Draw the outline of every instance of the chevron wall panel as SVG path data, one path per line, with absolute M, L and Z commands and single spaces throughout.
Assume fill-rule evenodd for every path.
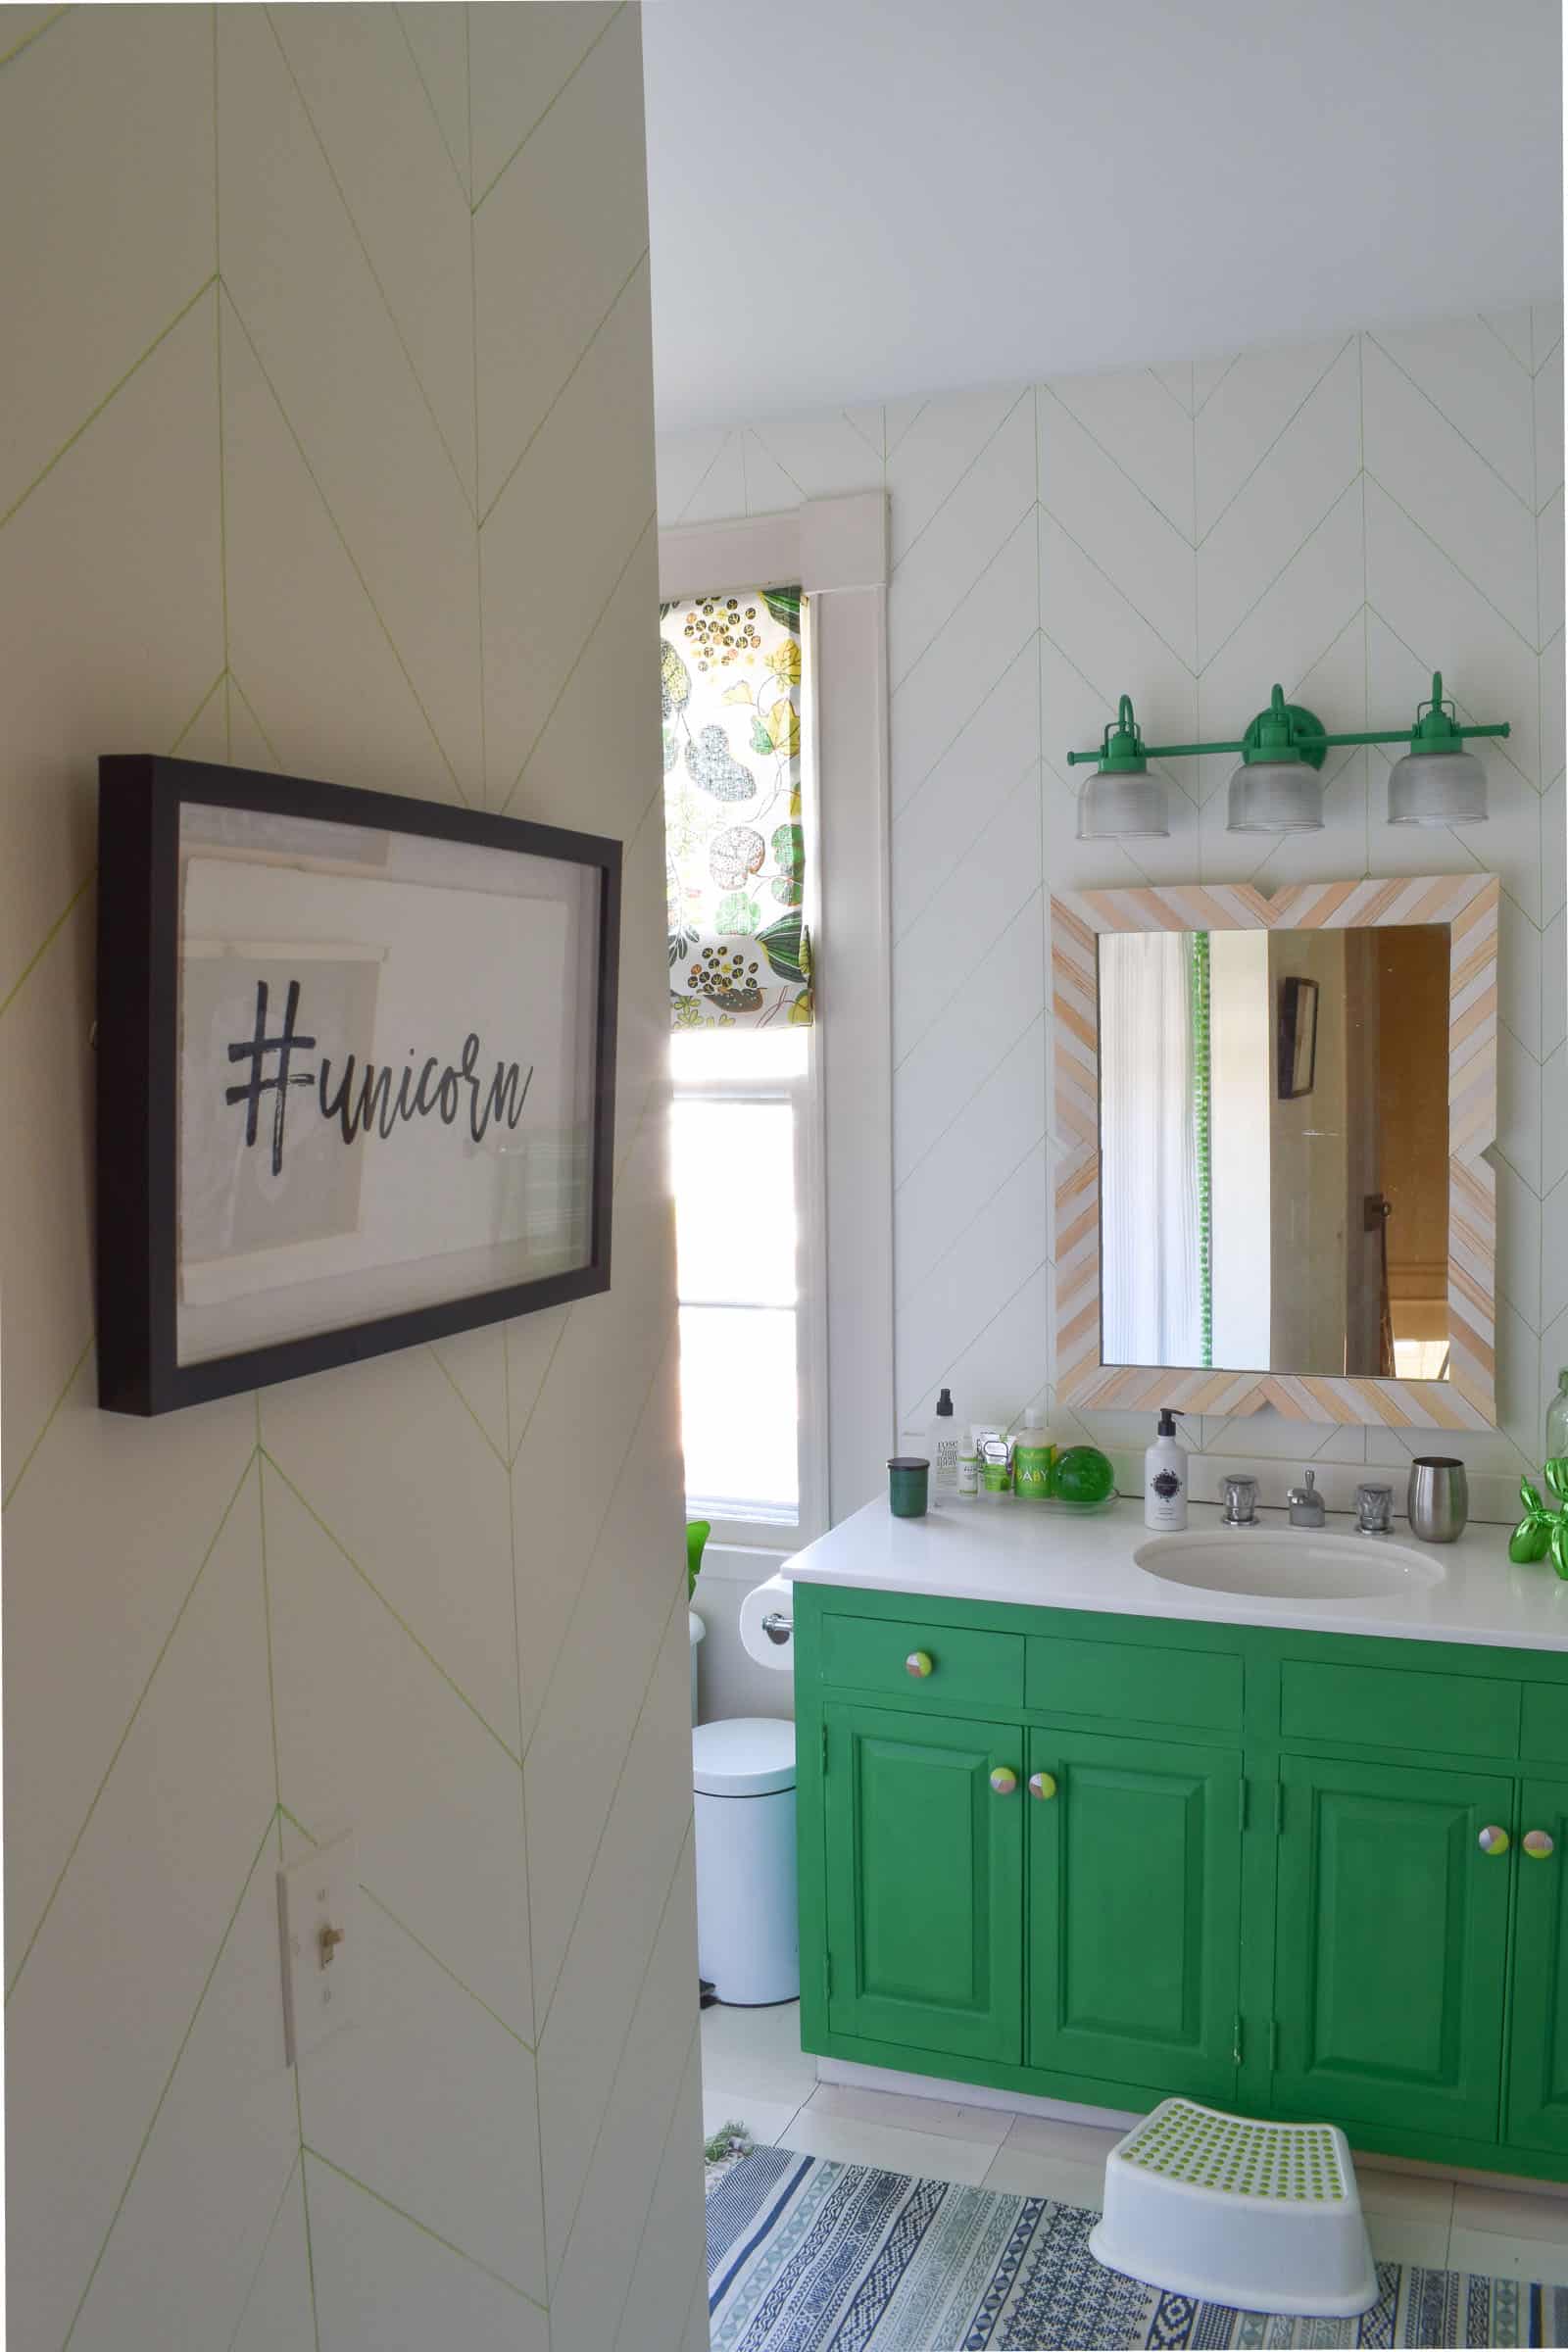
M 1519 1470 L 1537 1464 L 1544 1400 L 1568 1352 L 1568 1046 L 1565 1042 L 1562 351 L 1559 304 L 1409 327 L 1361 331 L 1146 368 L 661 438 L 658 453 L 662 522 L 761 513 L 837 490 L 887 488 L 894 565 L 890 594 L 897 1405 L 904 1426 L 921 1427 L 944 1381 L 975 1411 L 1018 1416 L 1029 1404 L 1110 1448 L 1135 1488 L 1150 1416 L 1108 1403 L 1058 1405 L 1051 1341 L 1055 1282 L 1076 1279 L 1087 1199 L 1050 1199 L 1079 1139 L 1047 1104 L 1051 1058 L 1075 1053 L 1071 1003 L 1052 981 L 1051 896 L 1102 888 L 1298 884 L 1429 873 L 1500 877 L 1496 1131 L 1484 1170 L 1495 1187 L 1497 1429 L 1456 1429 L 1481 1512 L 1512 1518 Z M 1067 749 L 1091 746 L 1126 690 L 1152 741 L 1236 733 L 1279 682 L 1347 732 L 1412 711 L 1440 665 L 1467 716 L 1507 714 L 1513 738 L 1489 750 L 1491 820 L 1461 832 L 1389 829 L 1383 821 L 1390 758 L 1378 749 L 1330 755 L 1323 832 L 1272 841 L 1225 832 L 1226 759 L 1168 762 L 1170 839 L 1080 846 Z M 1315 1425 L 1217 1393 L 1191 1418 L 1195 1494 L 1216 1494 L 1221 1469 L 1250 1467 L 1275 1501 L 1304 1455 L 1341 1507 L 1368 1463 L 1401 1476 L 1419 1433 L 1343 1423 L 1328 1394 L 1289 1398 L 1318 1407 Z
M 0 299 L 9 331 L 0 452 L 0 1065 L 10 1110 L 0 1143 L 0 1295 L 3 1298 L 9 2314 L 17 2345 L 111 2352 L 690 2352 L 705 2343 L 682 1513 L 672 1402 L 673 1277 L 662 1139 L 662 922 L 660 778 L 645 762 L 657 593 L 639 14 L 633 6 L 418 7 L 0 9 Z M 614 1289 L 605 1298 L 149 1424 L 98 1414 L 92 1344 L 90 1091 L 96 756 L 154 749 L 453 800 L 616 834 L 626 843 Z M 282 2062 L 273 1872 L 350 1826 L 363 1871 L 364 2020 L 289 2074 Z

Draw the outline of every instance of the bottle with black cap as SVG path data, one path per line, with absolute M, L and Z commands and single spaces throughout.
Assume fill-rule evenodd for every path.
M 1145 1453 L 1145 1515 L 1147 1527 L 1168 1533 L 1186 1528 L 1188 1521 L 1188 1479 L 1185 1450 L 1177 1441 L 1175 1427 L 1176 1414 L 1172 1408 L 1161 1408 L 1156 1438 Z
M 930 1464 L 930 1500 L 933 1507 L 941 1507 L 956 1500 L 958 1491 L 959 1424 L 949 1388 L 942 1387 L 931 1424 L 928 1442 Z

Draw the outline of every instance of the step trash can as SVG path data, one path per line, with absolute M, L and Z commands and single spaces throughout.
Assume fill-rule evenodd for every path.
M 693 1733 L 695 1834 L 700 1975 L 713 1984 L 720 2003 L 760 2007 L 796 1999 L 800 1988 L 797 1897 L 795 1725 L 772 1718 L 737 1718 L 700 1725 Z

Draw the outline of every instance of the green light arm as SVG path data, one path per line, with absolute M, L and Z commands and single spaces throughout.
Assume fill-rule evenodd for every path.
M 1327 749 L 1402 742 L 1439 749 L 1469 737 L 1508 737 L 1509 722 L 1462 725 L 1448 715 L 1454 707 L 1444 699 L 1442 672 L 1433 672 L 1431 701 L 1420 706 L 1413 727 L 1326 733 L 1314 713 L 1286 704 L 1281 686 L 1275 684 L 1269 708 L 1253 720 L 1244 739 L 1146 746 L 1137 733 L 1130 697 L 1121 697 L 1116 732 L 1107 727 L 1102 749 L 1091 752 L 1068 751 L 1067 764 L 1099 762 L 1120 767 L 1132 757 L 1172 759 L 1243 752 L 1250 759 L 1271 757 L 1275 745 L 1292 747 L 1289 756 L 1302 757 L 1319 767 Z
M 1324 749 L 1365 746 L 1396 742 L 1410 743 L 1411 729 L 1407 727 L 1371 731 L 1328 733 L 1313 740 Z M 1241 740 L 1216 740 L 1183 744 L 1152 744 L 1145 746 L 1148 758 L 1180 758 L 1238 753 L 1245 748 Z M 1483 737 L 1506 738 L 1510 733 L 1510 722 L 1457 725 L 1451 732 L 1460 738 Z M 1067 764 L 1099 762 L 1102 755 L 1099 749 L 1090 751 L 1069 751 L 1066 755 Z

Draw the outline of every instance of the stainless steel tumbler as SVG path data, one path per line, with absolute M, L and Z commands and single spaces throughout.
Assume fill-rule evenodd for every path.
M 1468 1519 L 1468 1493 L 1464 1463 L 1452 1457 L 1415 1457 L 1410 1470 L 1407 1504 L 1410 1532 L 1420 1540 L 1431 1543 L 1452 1543 L 1462 1534 Z

